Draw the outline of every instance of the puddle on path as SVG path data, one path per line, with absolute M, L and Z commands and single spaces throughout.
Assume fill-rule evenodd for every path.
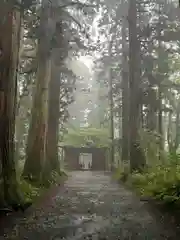
M 61 226 L 63 225 L 56 226 L 59 230 L 58 229 L 59 233 L 54 236 L 53 236 L 51 240 L 58 240 L 62 239 L 67 240 L 71 240 L 90 239 L 98 239 L 99 233 L 99 232 L 107 226 L 109 225 L 109 220 L 104 219 L 102 216 L 97 216 L 96 214 L 90 215 L 82 215 L 76 214 L 78 215 L 73 215 L 71 219 L 69 224 L 67 225 Z

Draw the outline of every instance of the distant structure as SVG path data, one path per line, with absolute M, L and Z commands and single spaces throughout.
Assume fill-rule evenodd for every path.
M 64 154 L 64 161 L 65 167 L 66 169 L 71 171 L 76 170 L 82 170 L 101 171 L 107 171 L 108 169 L 107 156 L 108 152 L 108 148 L 104 147 L 100 148 L 92 146 L 89 142 L 89 146 L 76 147 L 72 146 L 63 146 Z

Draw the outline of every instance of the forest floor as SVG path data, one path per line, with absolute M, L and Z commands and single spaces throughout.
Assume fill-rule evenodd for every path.
M 87 239 L 98 240 L 126 240 L 124 239 L 141 240 L 180 239 L 176 232 L 177 228 L 167 222 L 161 221 L 160 218 L 149 210 L 145 203 L 141 202 L 137 196 L 122 185 L 113 182 L 110 175 L 99 172 L 77 172 L 69 173 L 68 179 L 63 186 L 58 187 L 48 198 L 47 201 L 42 203 L 34 209 L 31 213 L 26 216 L 19 216 L 15 221 L 13 225 L 4 229 L 4 236 L 0 232 L 0 239 L 19 240 L 58 240 L 62 239 L 69 240 L 82 240 Z

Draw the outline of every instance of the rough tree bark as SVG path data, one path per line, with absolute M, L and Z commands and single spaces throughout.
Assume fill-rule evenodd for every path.
M 110 116 L 110 136 L 111 144 L 110 151 L 110 155 L 111 171 L 113 171 L 115 167 L 114 150 L 114 114 L 113 109 L 114 105 L 113 96 L 113 82 L 112 70 L 111 61 L 110 61 L 108 69 L 108 76 L 109 92 L 109 100 Z M 111 60 L 112 54 L 112 39 L 110 39 L 108 51 Z
M 17 76 L 18 58 L 20 35 L 21 17 L 20 12 L 14 10 L 13 5 L 10 1 L 2 1 L 0 11 L 0 126 L 0 161 L 2 165 L 2 174 L 4 185 L 4 199 L 7 204 L 11 204 L 19 202 L 21 198 L 18 189 L 17 181 L 16 176 L 16 172 L 14 158 L 14 143 L 15 121 L 16 104 L 17 86 Z
M 59 172 L 60 170 L 59 160 L 58 155 L 58 151 L 59 131 L 59 121 L 60 101 L 59 97 L 60 95 L 60 68 L 56 58 L 56 49 L 54 49 L 52 55 L 52 60 L 51 77 L 49 85 L 49 90 L 48 113 L 48 117 L 47 138 L 46 146 L 47 156 L 47 162 L 49 167 L 48 171 L 55 171 Z
M 162 48 L 161 36 L 162 34 L 161 20 L 162 8 L 161 10 L 162 5 L 160 2 L 158 5 L 158 21 L 157 30 L 158 44 L 158 52 L 157 50 L 158 56 L 158 81 L 159 79 L 158 88 L 158 99 L 159 103 L 158 120 L 158 124 L 159 142 L 159 160 L 163 159 L 162 158 L 162 154 L 164 150 L 164 146 L 163 131 L 163 113 L 162 109 L 163 91 L 163 87 L 161 83 L 163 82 L 164 78 L 164 70 L 161 63 L 163 61 Z
M 125 17 L 124 15 L 122 23 L 122 43 L 123 55 L 122 53 L 123 60 L 122 65 L 123 63 L 122 78 L 122 161 L 126 163 L 128 162 L 129 158 L 129 91 L 128 72 L 128 58 L 127 53 L 128 55 L 127 48 L 127 42 L 126 38 L 127 34 L 126 29 L 127 31 L 127 16 Z
M 44 175 L 45 177 L 55 171 L 60 174 L 60 164 L 58 151 L 59 135 L 60 112 L 60 97 L 61 79 L 62 73 L 61 75 L 61 70 L 64 64 L 64 60 L 67 56 L 68 53 L 67 48 L 68 47 L 67 42 L 64 41 L 63 24 L 62 22 L 56 22 L 56 16 L 54 20 L 56 25 L 55 30 L 56 40 L 56 44 L 52 50 L 51 59 L 51 72 L 49 85 L 48 100 L 48 116 L 47 130 L 46 153 L 46 158 L 47 160 L 44 167 Z M 58 2 L 54 2 L 54 7 L 56 8 Z
M 47 121 L 47 96 L 49 77 L 50 63 L 48 58 L 45 63 L 41 58 L 39 65 L 37 83 L 35 95 L 33 104 L 31 112 L 31 118 L 28 136 L 27 142 L 26 157 L 23 174 L 24 178 L 26 178 L 32 181 L 40 181 L 42 175 L 43 165 L 46 160 L 46 143 Z
M 131 171 L 137 170 L 141 169 L 144 165 L 145 161 L 145 157 L 140 145 L 139 129 L 140 115 L 140 107 L 139 96 L 141 95 L 140 90 L 140 77 L 139 58 L 140 46 L 137 34 L 137 11 L 136 0 L 130 0 L 129 5 L 129 12 L 128 16 L 129 24 L 129 76 L 130 98 L 129 120 L 130 136 L 130 140 L 129 138 L 130 146 L 130 165 Z
M 157 97 L 156 94 L 155 90 L 154 90 L 151 85 L 150 87 L 149 94 L 150 98 L 149 101 L 150 101 L 148 105 L 147 120 L 147 128 L 151 131 L 156 131 L 157 129 L 157 111 L 154 105 L 154 103 Z
M 23 176 L 28 179 L 32 181 L 37 181 L 41 180 L 42 174 L 43 165 L 45 160 L 46 139 L 47 123 L 46 115 L 47 108 L 46 103 L 47 105 L 47 97 L 48 85 L 50 69 L 50 42 L 52 37 L 49 33 L 48 30 L 50 26 L 48 25 L 49 23 L 50 14 L 52 9 L 50 4 L 52 4 L 47 0 L 42 1 L 42 7 L 41 11 L 39 35 L 40 35 L 38 46 L 38 70 L 36 84 L 36 88 L 34 96 L 32 109 L 31 114 L 31 118 L 28 136 L 26 154 L 26 163 L 25 161 Z
M 179 139 L 180 141 L 180 101 L 178 98 L 178 101 L 176 109 L 176 113 L 175 126 L 175 130 L 173 131 L 172 115 L 173 115 L 171 111 L 169 112 L 168 119 L 168 124 L 167 139 L 168 143 L 169 151 L 173 156 L 174 153 L 175 155 L 180 143 Z
M 163 131 L 163 125 L 162 118 L 163 120 L 162 111 L 162 88 L 160 84 L 158 87 L 158 97 L 159 103 L 158 118 L 158 125 L 159 141 L 159 159 L 161 159 L 162 151 L 164 150 L 164 146 Z
M 15 156 L 15 160 L 17 165 L 19 160 L 22 157 L 21 152 L 22 148 L 24 148 L 24 144 L 26 137 L 25 139 L 24 135 L 27 134 L 27 128 L 26 130 L 27 121 L 29 113 L 28 113 L 32 107 L 33 86 L 31 85 L 26 88 L 22 90 L 22 94 L 18 102 L 18 107 L 16 115 L 16 126 L 15 135 L 16 139 Z M 23 91 L 27 91 L 26 90 L 28 91 L 28 95 L 27 96 L 23 94 Z M 31 77 L 32 79 L 32 75 L 27 77 Z M 24 157 L 24 154 L 23 155 Z

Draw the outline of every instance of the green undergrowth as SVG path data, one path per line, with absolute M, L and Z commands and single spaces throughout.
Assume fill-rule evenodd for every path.
M 13 197 L 11 198 L 9 203 L 5 200 L 3 188 L 4 186 L 2 178 L 0 178 L 0 190 L 1 188 L 0 195 L 0 210 L 1 210 L 7 207 L 15 207 L 17 210 L 17 206 L 29 205 L 29 206 L 34 202 L 44 193 L 52 186 L 60 185 L 67 177 L 67 173 L 63 170 L 59 171 L 60 172 L 53 171 L 49 177 L 40 181 L 41 182 L 27 180 L 22 177 L 22 173 L 21 169 L 18 169 L 17 174 L 17 180 L 16 191 L 17 195 L 12 194 Z
M 22 192 L 26 201 L 30 201 L 33 202 L 52 186 L 59 185 L 67 176 L 66 172 L 62 171 L 59 173 L 58 173 L 55 171 L 54 170 L 51 174 L 50 178 L 45 180 L 42 182 L 34 182 L 32 183 L 27 181 L 23 179 L 19 180 L 20 191 Z
M 28 202 L 34 202 L 45 190 L 45 188 L 39 187 L 37 187 L 31 184 L 27 181 L 25 180 L 21 180 L 20 182 L 19 180 L 19 185 L 20 191 L 23 195 L 25 202 L 27 201 Z
M 130 174 L 126 171 L 119 169 L 116 170 L 114 176 L 118 181 L 125 182 L 129 186 L 138 192 L 141 196 L 154 200 L 163 205 L 175 207 L 180 207 L 180 163 L 177 161 L 169 161 L 169 164 L 162 164 L 154 167 L 150 167 L 142 172 L 135 172 Z

